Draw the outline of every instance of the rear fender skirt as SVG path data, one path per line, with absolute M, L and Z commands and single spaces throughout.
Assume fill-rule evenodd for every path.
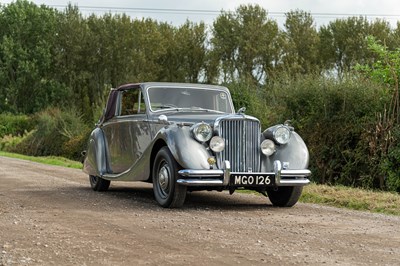
M 90 175 L 97 176 L 101 176 L 106 173 L 109 168 L 107 162 L 107 148 L 106 143 L 103 132 L 101 128 L 97 128 L 92 131 L 89 139 L 88 148 L 85 160 L 84 159 L 83 171 Z

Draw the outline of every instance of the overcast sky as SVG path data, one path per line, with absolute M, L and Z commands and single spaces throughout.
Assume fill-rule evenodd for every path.
M 105 12 L 119 13 L 126 13 L 134 18 L 150 17 L 159 21 L 163 21 L 178 25 L 184 23 L 186 19 L 196 22 L 203 21 L 210 25 L 218 15 L 220 10 L 233 11 L 241 4 L 258 4 L 269 12 L 269 17 L 276 20 L 282 27 L 284 19 L 283 13 L 292 10 L 298 9 L 310 12 L 313 16 L 318 26 L 325 24 L 331 20 L 346 17 L 346 14 L 363 15 L 367 15 L 368 19 L 383 18 L 390 22 L 394 28 L 400 17 L 400 2 L 397 0 L 254 0 L 250 1 L 244 0 L 203 0 L 199 1 L 181 0 L 138 0 L 134 1 L 122 0 L 32 0 L 31 1 L 37 4 L 43 4 L 62 9 L 70 2 L 79 6 L 82 13 L 87 14 L 92 13 L 101 14 Z M 13 1 L 0 1 L 3 4 L 9 3 Z

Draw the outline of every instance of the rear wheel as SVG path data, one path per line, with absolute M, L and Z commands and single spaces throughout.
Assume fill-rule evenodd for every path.
M 283 207 L 291 207 L 296 204 L 300 197 L 302 192 L 303 188 L 302 186 L 298 186 L 296 187 L 279 187 L 275 189 L 268 190 L 266 191 L 268 195 L 269 199 L 274 206 Z
M 188 187 L 180 185 L 175 181 L 177 181 L 178 173 L 179 166 L 173 157 L 171 153 L 167 147 L 163 147 L 157 154 L 154 162 L 152 175 L 153 181 L 153 189 L 155 198 L 157 202 L 160 206 L 168 208 L 172 208 L 181 207 L 185 201 L 187 188 Z
M 89 178 L 90 183 L 91 187 L 94 191 L 99 191 L 99 192 L 103 191 L 107 191 L 110 185 L 110 181 L 97 176 L 90 175 Z

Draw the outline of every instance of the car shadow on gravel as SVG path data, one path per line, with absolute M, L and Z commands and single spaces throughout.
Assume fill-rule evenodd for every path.
M 153 193 L 151 184 L 130 184 L 114 184 L 105 192 L 95 192 L 88 186 L 66 186 L 43 190 L 44 189 L 36 190 L 25 189 L 20 192 L 29 198 L 40 199 L 55 207 L 60 204 L 63 204 L 63 208 L 80 209 L 92 209 L 94 205 L 99 208 L 128 209 L 134 210 L 136 209 L 167 210 L 157 205 Z M 267 198 L 260 196 L 241 193 L 236 193 L 230 196 L 228 192 L 215 192 L 202 191 L 198 192 L 188 192 L 185 203 L 179 210 L 214 210 L 223 211 L 221 210 L 251 211 L 257 209 L 276 209 L 269 202 Z
M 187 195 L 186 200 L 181 210 L 191 209 L 224 210 L 239 210 L 243 211 L 247 210 L 264 209 L 275 209 L 267 198 L 261 195 L 247 194 L 238 192 L 230 196 L 227 191 L 221 192 L 211 191 L 200 191 L 198 192 L 188 192 Z M 93 191 L 89 188 L 81 188 L 91 194 L 93 193 L 96 197 L 101 197 L 105 201 L 109 198 L 122 201 L 121 203 L 131 203 L 133 202 L 140 203 L 141 207 L 152 208 L 162 208 L 158 206 L 154 198 L 152 184 L 138 183 L 121 185 L 113 184 L 107 192 L 98 193 Z M 136 208 L 138 204 L 128 204 L 132 208 Z

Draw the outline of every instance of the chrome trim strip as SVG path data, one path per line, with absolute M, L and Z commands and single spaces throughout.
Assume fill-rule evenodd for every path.
M 188 169 L 185 169 L 178 171 L 178 174 L 184 177 L 220 177 L 224 175 L 224 171 L 222 170 L 196 170 Z
M 279 184 L 275 184 L 278 186 L 304 186 L 310 183 L 310 180 L 305 178 L 303 179 L 285 179 L 283 180 L 281 179 Z
M 219 179 L 178 179 L 177 182 L 179 184 L 189 186 L 223 186 L 223 181 Z
M 307 177 L 311 175 L 311 171 L 307 169 L 303 169 L 305 170 L 281 170 L 281 176 L 288 177 Z

